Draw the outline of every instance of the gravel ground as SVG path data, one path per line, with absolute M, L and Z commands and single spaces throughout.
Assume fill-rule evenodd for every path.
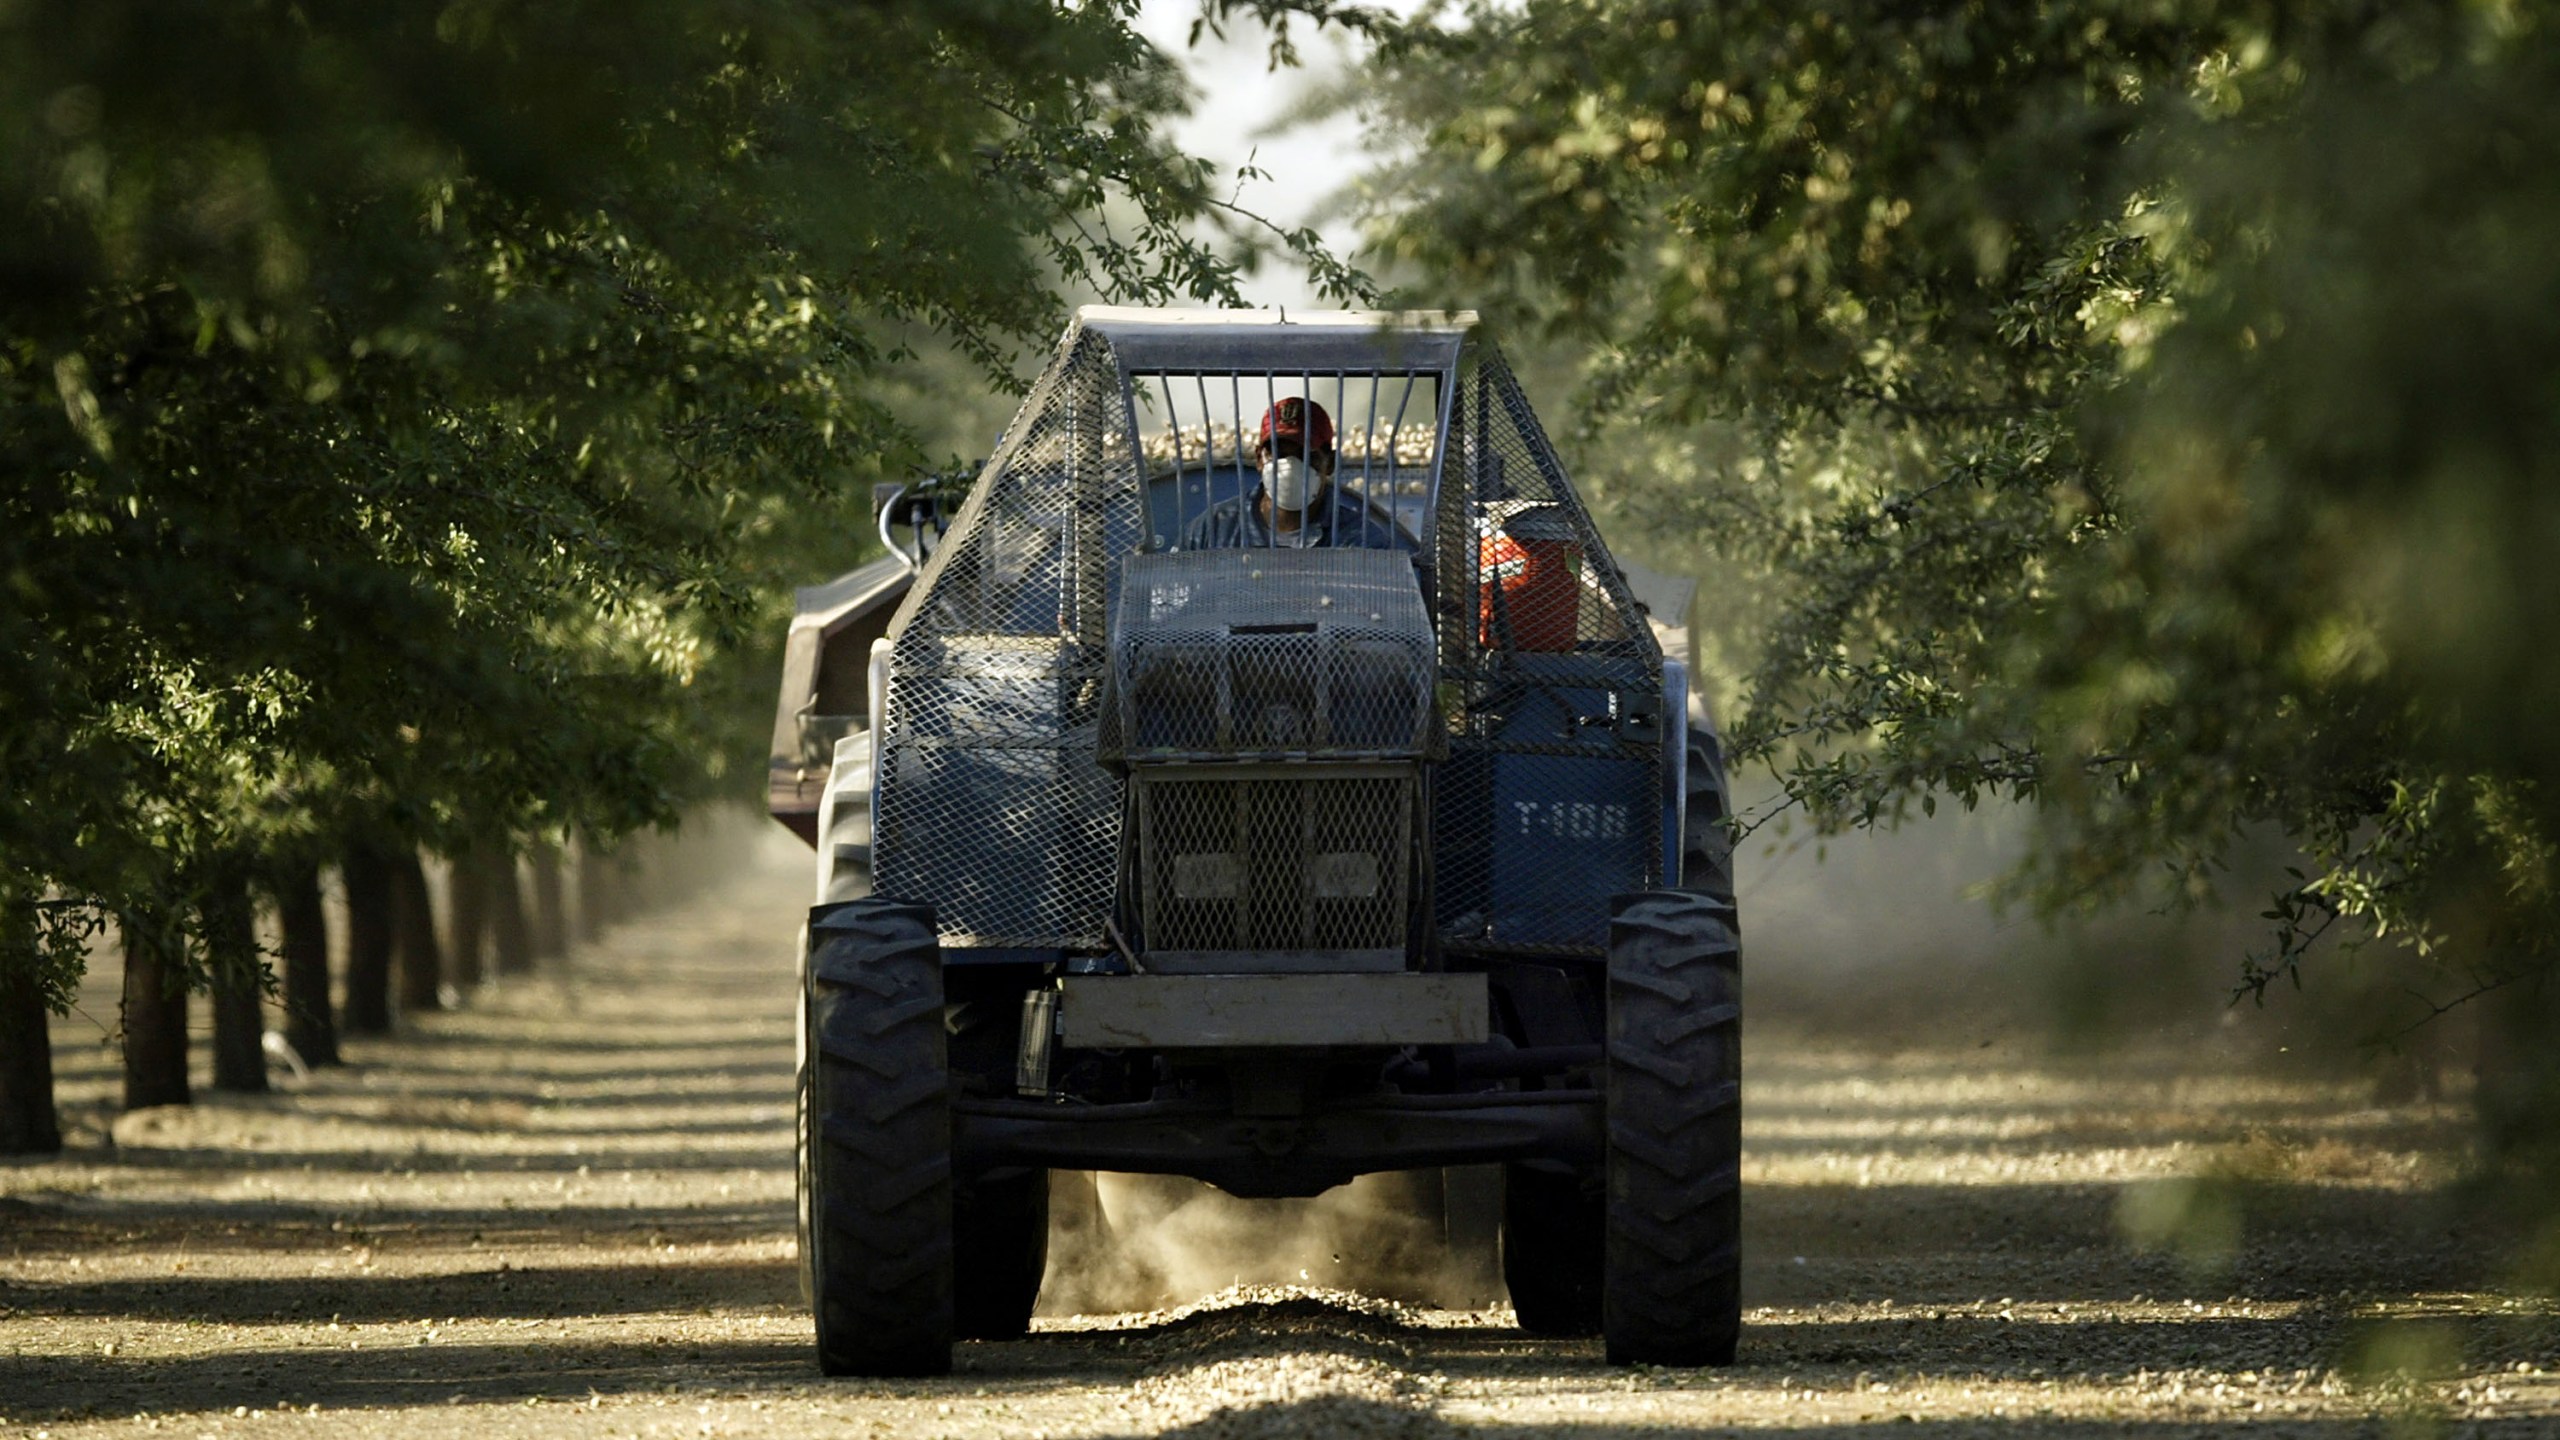
M 1146 1309 L 1045 1315 L 1025 1342 L 962 1346 L 955 1376 L 933 1382 L 825 1382 L 815 1375 L 790 1240 L 790 918 L 802 902 L 804 853 L 780 840 L 719 894 L 608 933 L 550 976 L 491 990 L 280 1094 L 114 1116 L 113 1061 L 93 1020 L 67 1021 L 56 1037 L 74 1148 L 54 1162 L 0 1162 L 0 1435 L 777 1436 L 1598 1436 L 1772 1429 L 1836 1436 L 1903 1424 L 1946 1435 L 2560 1435 L 2560 1319 L 2548 1302 L 2500 1293 L 2496 1244 L 2443 1218 L 2463 1139 L 2454 1105 L 2374 1106 L 2363 1089 L 2304 1076 L 2235 1073 L 2209 1036 L 2094 1056 L 2012 1038 L 1862 1046 L 1755 1014 L 1748 1077 L 1747 1325 L 1740 1365 L 1717 1372 L 1611 1370 L 1591 1344 L 1526 1339 L 1462 1267 L 1436 1266 L 1367 1188 L 1315 1202 L 1238 1202 L 1166 1185 L 1107 1185 L 1118 1245 L 1063 1251 L 1050 1296 Z M 113 961 L 87 1009 L 111 1015 Z

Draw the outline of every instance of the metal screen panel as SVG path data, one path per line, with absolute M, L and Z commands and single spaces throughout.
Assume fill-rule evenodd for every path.
M 1141 836 L 1143 937 L 1148 952 L 1283 952 L 1330 956 L 1350 969 L 1367 957 L 1400 966 L 1406 949 L 1412 819 L 1416 809 L 1417 777 L 1409 767 L 1384 767 L 1366 773 L 1240 778 L 1185 767 L 1179 770 L 1147 768 L 1132 772 Z
M 1433 535 L 1442 682 L 1460 706 L 1434 793 L 1435 918 L 1445 945 L 1470 951 L 1599 954 L 1606 946 L 1608 896 L 1661 884 L 1665 740 L 1681 722 L 1663 715 L 1660 653 L 1650 628 L 1508 368 L 1492 346 L 1479 344 L 1458 383 Z
M 1243 374 L 1335 407 L 1338 486 L 1360 503 L 1335 543 L 1380 544 L 1379 513 L 1417 542 L 1440 684 L 1418 707 L 1448 755 L 1431 787 L 1436 920 L 1452 948 L 1599 952 L 1609 893 L 1660 883 L 1663 738 L 1659 655 L 1642 617 L 1500 356 L 1472 338 L 1454 371 L 1455 327 L 1363 340 L 1355 327 L 1220 326 L 1203 320 L 1216 360 L 1181 366 L 1192 329 L 1147 330 L 1146 372 L 1136 374 L 1105 332 L 1079 322 L 1062 341 L 894 622 L 879 736 L 874 865 L 879 892 L 934 904 L 946 946 L 1100 949 L 1113 899 L 1124 781 L 1097 762 L 1106 714 L 1118 725 L 1108 634 L 1124 566 L 1177 543 L 1191 505 L 1246 499 L 1261 477 L 1237 452 L 1259 428 Z M 1402 733 L 1407 627 L 1381 638 L 1348 633 L 1334 655 L 1291 674 L 1294 636 L 1227 636 L 1231 695 L 1263 687 L 1278 698 L 1255 706 L 1250 695 L 1171 735 L 1170 753 L 1236 756 L 1388 751 L 1342 738 Z M 1331 850 L 1313 832 L 1350 823 L 1324 807 L 1350 803 L 1296 781 L 1297 870 L 1245 933 L 1333 947 L 1384 933 L 1340 895 L 1368 884 L 1358 854 L 1389 815 L 1410 826 L 1414 806 L 1357 801 L 1366 838 Z M 1371 696 L 1346 710 L 1313 692 L 1318 668 L 1339 694 Z M 1214 886 L 1216 861 L 1192 861 L 1187 884 Z M 1235 831 L 1232 849 L 1173 852 L 1255 856 Z M 1141 406 L 1142 384 L 1169 398 Z M 1420 897 L 1396 895 L 1399 918 Z
M 1137 819 L 1139 936 L 1152 968 L 1401 969 L 1409 947 L 1411 888 L 1422 763 L 1435 740 L 1434 637 L 1410 556 L 1398 550 L 1228 549 L 1136 557 L 1127 564 L 1112 632 L 1113 669 L 1103 751 L 1128 770 Z
M 1098 945 L 1109 907 L 1120 824 L 1118 781 L 1096 764 L 1094 747 L 1104 661 L 1105 603 L 1122 557 L 1139 547 L 1141 532 L 1137 459 L 1127 437 L 1117 363 L 1101 336 L 1073 329 L 1027 399 L 895 623 L 879 754 L 874 870 L 878 892 L 932 903 L 945 945 L 1052 948 Z
M 1114 763 L 1321 756 L 1420 757 L 1433 742 L 1434 637 L 1409 557 L 1397 552 L 1353 549 L 1272 551 L 1247 549 L 1141 556 L 1129 561 L 1113 626 L 1112 712 L 1104 729 L 1103 754 Z

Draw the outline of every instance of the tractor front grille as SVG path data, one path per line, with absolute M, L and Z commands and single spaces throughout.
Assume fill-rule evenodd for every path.
M 1148 967 L 1160 971 L 1392 970 L 1404 967 L 1417 779 L 1410 765 L 1303 765 L 1263 767 L 1250 779 L 1224 767 L 1142 767 L 1131 774 L 1140 846 L 1139 881 Z

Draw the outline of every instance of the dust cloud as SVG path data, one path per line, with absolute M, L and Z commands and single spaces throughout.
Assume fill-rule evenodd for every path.
M 1241 1287 L 1294 1286 L 1355 1293 L 1398 1302 L 1461 1310 L 1483 1309 L 1502 1299 L 1492 1239 L 1499 1180 L 1489 1168 L 1368 1175 L 1311 1199 L 1240 1199 L 1196 1181 L 1166 1176 L 1059 1172 L 1053 1176 L 1051 1256 L 1039 1303 L 1042 1315 L 1155 1310 Z
M 1750 1014 L 1796 1031 L 1893 1047 L 1999 1040 L 2053 1052 L 2080 1052 L 2172 1040 L 2207 1043 L 2219 1059 L 2232 1065 L 2300 1064 L 2314 1057 L 2345 1069 L 2388 1068 L 2392 1050 L 2440 1059 L 2450 1033 L 2403 1034 L 2415 1017 L 2400 955 L 2384 946 L 2363 954 L 2332 945 L 2309 957 L 2305 990 L 2271 997 L 2265 1006 L 2234 1002 L 2244 956 L 2270 940 L 2261 912 L 2298 856 L 2274 837 L 2244 837 L 2212 893 L 2173 908 L 2148 895 L 2078 913 L 2044 916 L 1995 906 L 1984 893 L 2046 839 L 2028 807 L 1998 802 L 1967 813 L 1951 807 L 1899 827 L 1824 837 L 1771 825 L 1738 846 L 1735 861 Z M 1743 797 L 1745 816 L 1775 804 L 1773 796 Z

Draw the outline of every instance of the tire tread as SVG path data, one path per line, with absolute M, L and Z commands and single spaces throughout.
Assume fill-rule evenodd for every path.
M 822 906 L 812 918 L 808 1005 L 808 1115 L 800 1160 L 812 1195 L 802 1247 L 811 1283 L 820 1368 L 829 1375 L 916 1376 L 948 1373 L 954 1336 L 951 1137 L 940 959 L 930 907 L 878 897 Z
M 1729 898 L 1685 889 L 1621 896 L 1613 913 L 1608 964 L 1607 1148 L 1602 1332 L 1611 1363 L 1691 1366 L 1731 1364 L 1739 1338 L 1740 959 Z

